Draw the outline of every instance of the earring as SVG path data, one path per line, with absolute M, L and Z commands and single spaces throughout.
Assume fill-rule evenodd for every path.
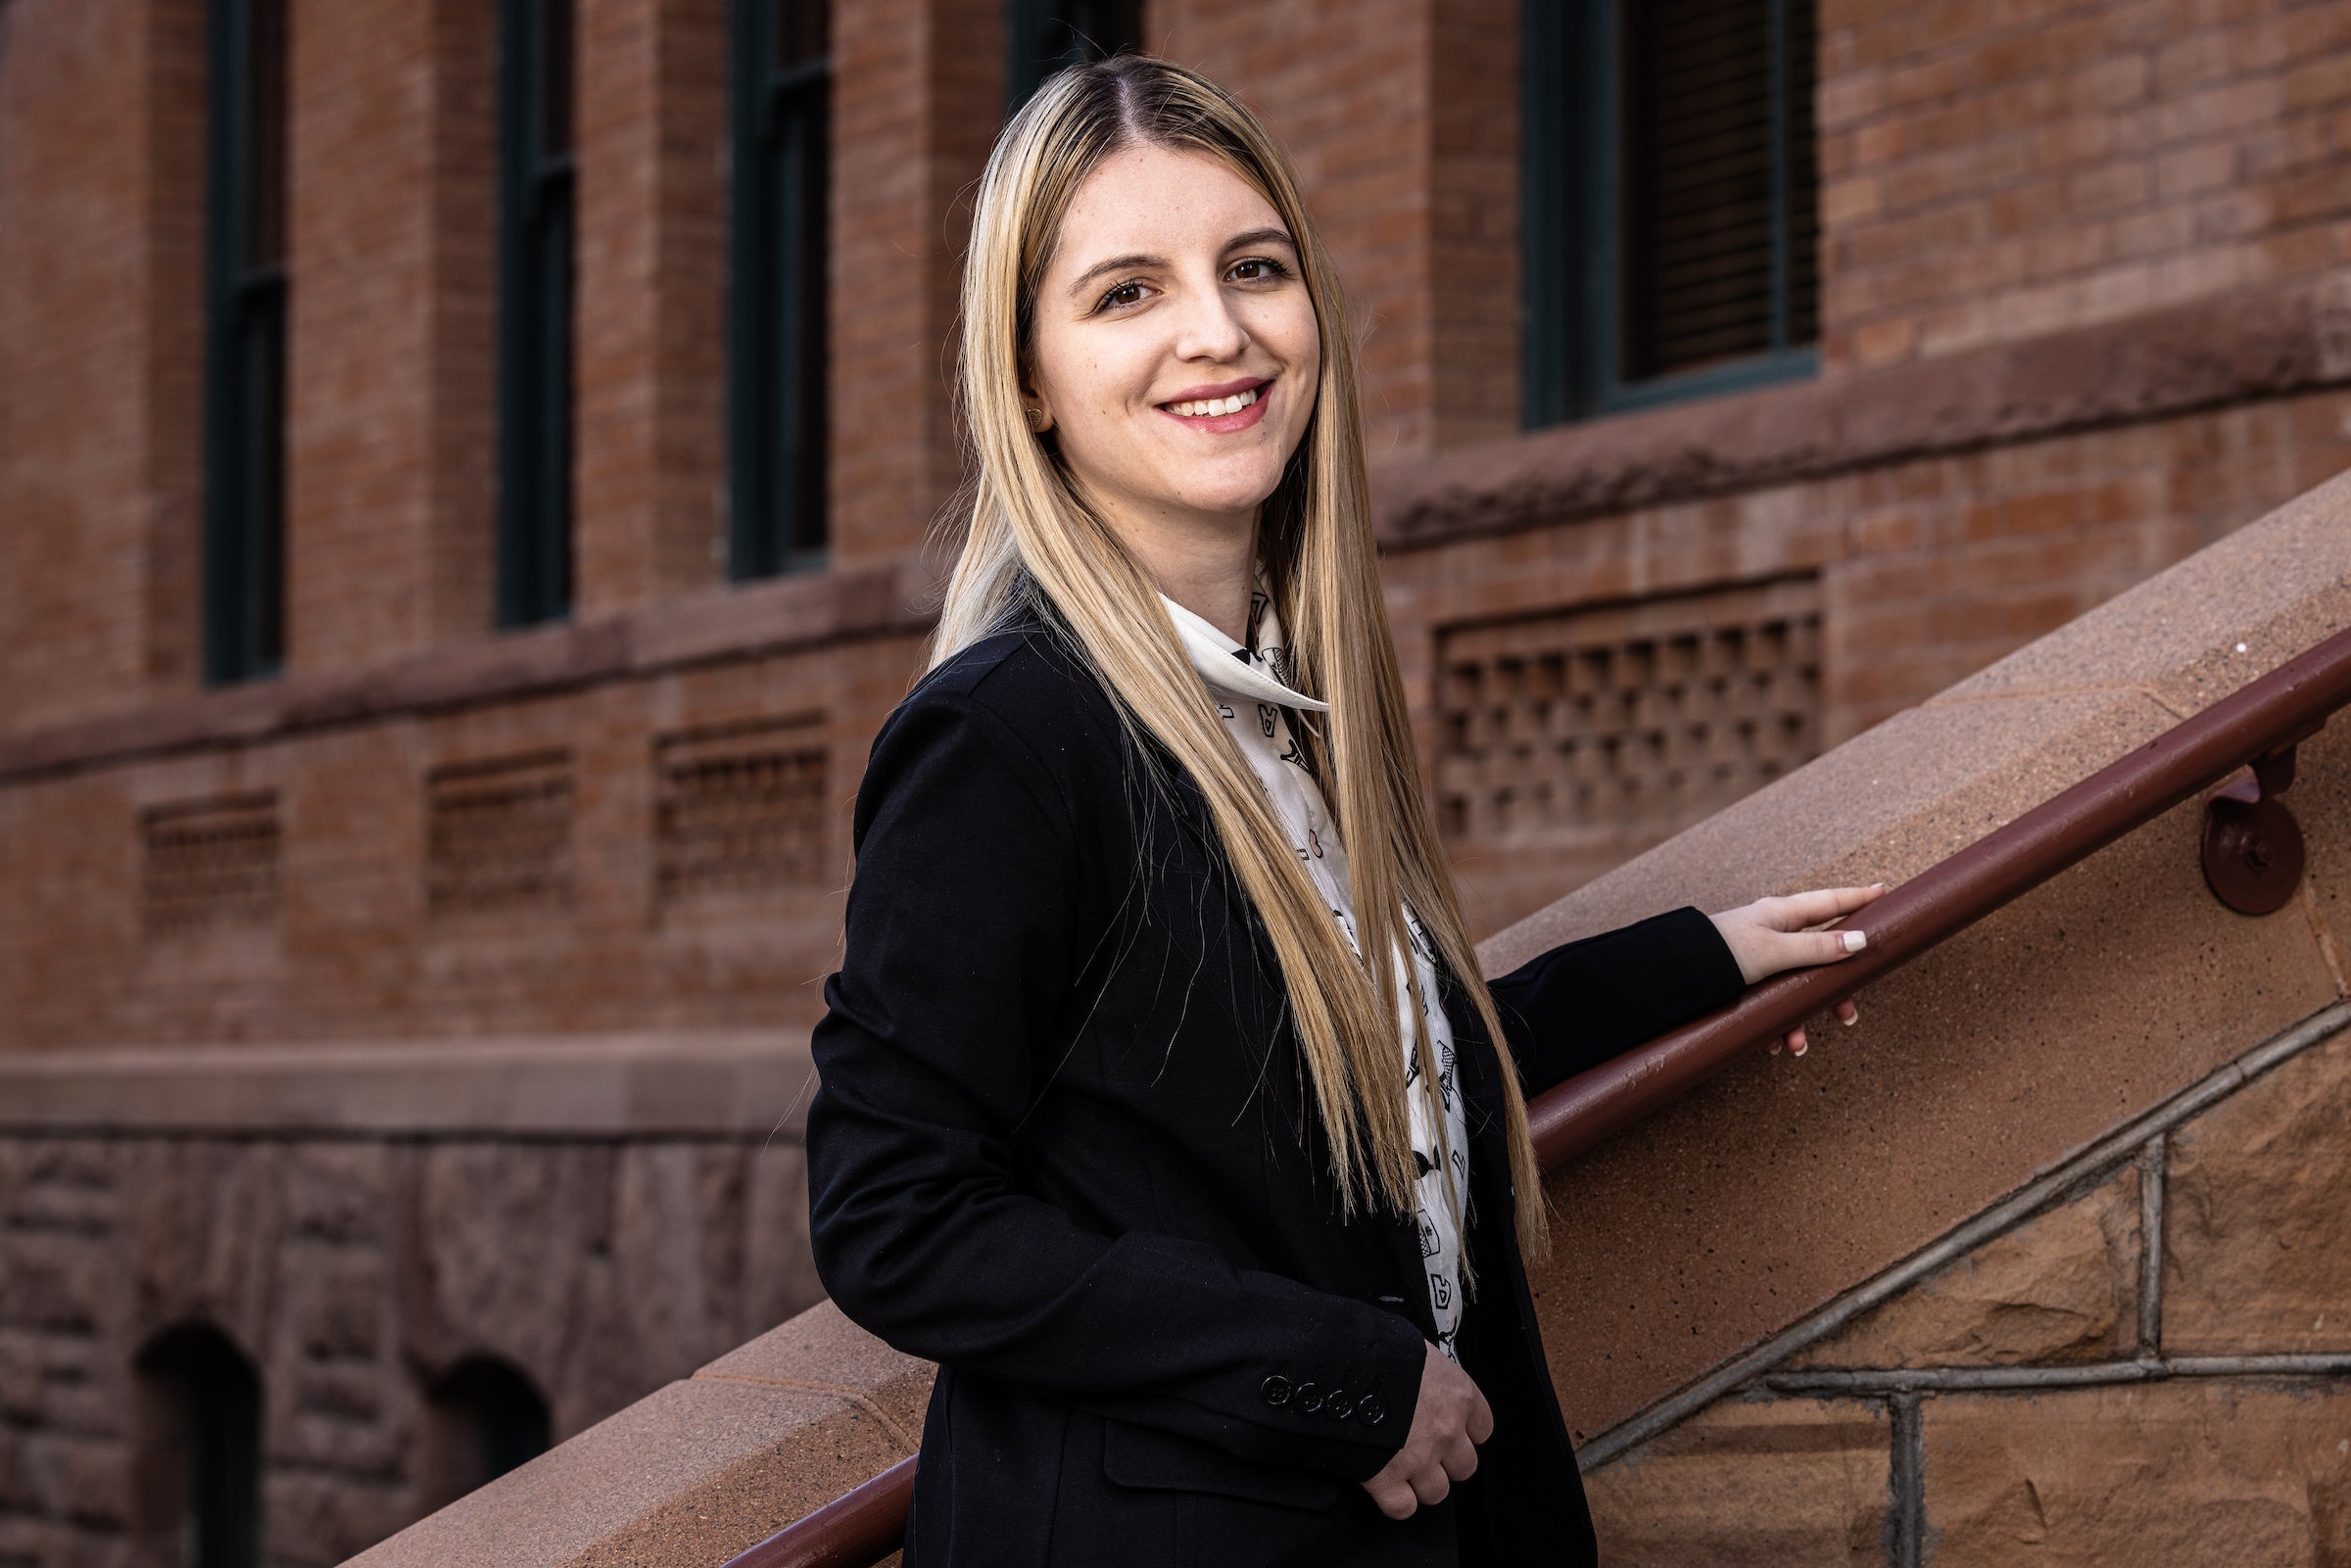
M 1029 424 L 1032 430 L 1040 433 L 1047 428 L 1047 415 L 1041 407 L 1024 406 L 1023 410 Z

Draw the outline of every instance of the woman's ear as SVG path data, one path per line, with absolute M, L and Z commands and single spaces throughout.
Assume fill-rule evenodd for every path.
M 1024 415 L 1032 432 L 1041 436 L 1052 428 L 1053 420 L 1049 404 L 1034 387 L 1031 377 L 1025 373 L 1020 379 L 1019 390 Z

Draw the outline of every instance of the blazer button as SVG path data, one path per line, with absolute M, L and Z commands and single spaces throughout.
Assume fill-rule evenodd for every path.
M 1332 1394 L 1326 1398 L 1324 1404 L 1324 1412 L 1334 1420 L 1346 1421 L 1355 1409 L 1356 1402 L 1349 1396 L 1342 1392 Z
M 1364 1425 L 1376 1427 L 1384 1417 L 1384 1408 L 1376 1397 L 1367 1396 L 1355 1403 L 1355 1418 Z
M 1318 1413 L 1322 1407 L 1324 1395 L 1318 1385 L 1308 1381 L 1297 1386 L 1295 1396 L 1297 1407 L 1308 1413 Z
M 1267 1377 L 1261 1386 L 1261 1395 L 1267 1404 L 1277 1407 L 1287 1403 L 1291 1394 L 1291 1386 L 1286 1378 L 1276 1375 Z

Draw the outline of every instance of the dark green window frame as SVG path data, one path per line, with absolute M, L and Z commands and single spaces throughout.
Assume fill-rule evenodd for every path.
M 1814 0 L 1760 0 L 1760 35 L 1768 99 L 1763 111 L 1763 162 L 1768 170 L 1767 234 L 1753 258 L 1765 303 L 1762 338 L 1750 351 L 1660 374 L 1637 363 L 1645 303 L 1637 293 L 1645 236 L 1639 199 L 1651 193 L 1637 166 L 1646 154 L 1639 112 L 1644 85 L 1641 26 L 1655 27 L 1660 11 L 1646 0 L 1564 0 L 1521 8 L 1524 246 L 1525 254 L 1524 424 L 1533 427 L 1623 411 L 1807 376 L 1817 373 L 1817 176 L 1812 138 Z
M 499 498 L 496 611 L 500 626 L 517 626 L 565 617 L 572 599 L 573 338 L 576 233 L 574 131 L 574 0 L 501 0 L 500 313 L 499 344 Z
M 284 662 L 284 444 L 287 330 L 286 0 L 215 0 L 208 17 L 208 150 L 203 665 L 207 683 L 221 684 L 275 674 Z
M 827 558 L 827 211 L 830 147 L 830 6 L 826 0 L 732 0 L 733 190 L 729 364 L 730 578 L 741 581 L 820 567 Z
M 1141 47 L 1141 0 L 1008 0 L 1006 16 L 1007 61 L 1007 117 L 1020 109 L 1050 74 L 1069 66 L 1097 61 Z

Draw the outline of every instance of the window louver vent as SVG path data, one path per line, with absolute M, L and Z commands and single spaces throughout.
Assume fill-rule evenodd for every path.
M 1817 338 L 1816 186 L 1811 111 L 1814 46 L 1812 8 L 1804 3 L 1784 6 L 1784 37 L 1775 41 L 1772 0 L 1648 0 L 1622 9 L 1624 170 L 1621 215 L 1622 379 L 1640 381 L 1765 353 Z

